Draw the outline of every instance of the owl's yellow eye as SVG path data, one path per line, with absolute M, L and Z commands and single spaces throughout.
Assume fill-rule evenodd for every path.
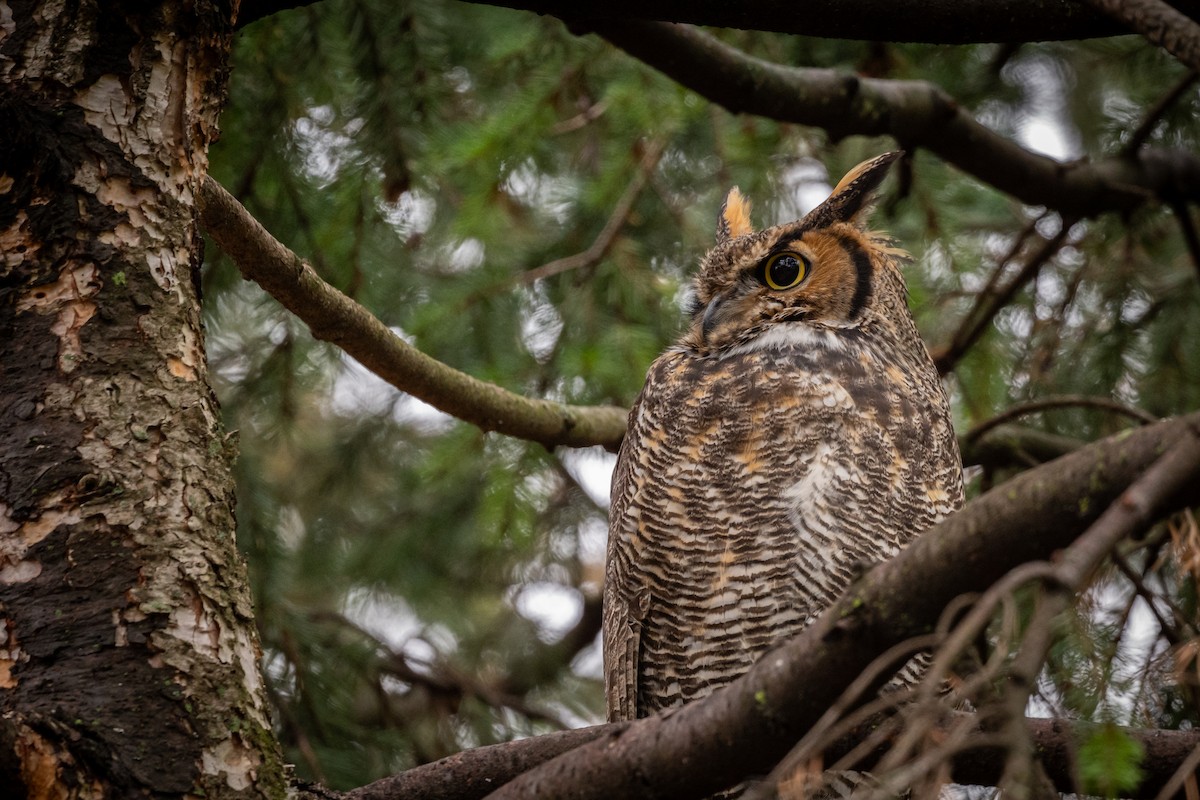
M 773 255 L 764 262 L 760 279 L 767 287 L 776 290 L 782 290 L 794 287 L 802 281 L 808 274 L 809 262 L 801 255 L 791 252 L 784 252 Z

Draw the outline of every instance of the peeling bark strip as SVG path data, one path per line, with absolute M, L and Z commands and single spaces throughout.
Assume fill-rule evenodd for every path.
M 285 782 L 258 672 L 259 653 L 243 566 L 234 544 L 231 459 L 207 377 L 195 280 L 201 258 L 193 202 L 225 91 L 225 64 L 235 9 L 227 2 L 109 4 L 0 1 L 0 422 L 0 786 L 13 796 L 43 797 L 204 795 L 209 798 L 282 796 Z

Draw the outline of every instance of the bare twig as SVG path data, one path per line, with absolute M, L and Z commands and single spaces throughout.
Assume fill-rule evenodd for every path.
M 608 100 L 600 100 L 572 117 L 562 120 L 554 125 L 549 131 L 554 135 L 560 135 L 581 129 L 605 113 L 608 107 Z
M 1198 746 L 1179 767 L 1173 776 L 1156 796 L 1154 800 L 1170 800 L 1177 795 L 1189 779 L 1192 781 L 1193 791 L 1188 794 L 1189 799 L 1195 795 L 1194 789 L 1196 781 L 1197 771 L 1200 766 L 1200 746 Z
M 1069 607 L 1075 595 L 1087 585 L 1103 562 L 1120 542 L 1152 523 L 1165 502 L 1200 473 L 1200 440 L 1194 432 L 1176 443 L 1124 492 L 1085 533 L 1065 550 L 1055 564 L 1047 566 L 1047 582 L 1039 596 L 1023 642 L 1009 669 L 1003 702 L 1008 718 L 1005 728 L 1010 738 L 1010 750 L 1001 787 L 1017 797 L 1047 797 L 1054 793 L 1045 787 L 1035 760 L 1032 741 L 1024 734 L 1024 709 L 1055 638 L 1057 620 Z
M 245 277 L 256 282 L 309 326 L 315 338 L 333 343 L 395 387 L 485 431 L 496 431 L 546 445 L 586 446 L 600 444 L 614 449 L 623 437 L 627 411 L 611 406 L 575 406 L 523 397 L 449 367 L 409 345 L 363 307 L 322 280 L 309 265 L 272 237 L 232 196 L 208 176 L 201 184 L 198 202 L 202 227 L 232 259 Z
M 558 259 L 518 274 L 512 282 L 528 285 L 538 280 L 565 272 L 590 266 L 601 260 L 608 252 L 621 229 L 625 224 L 637 199 L 640 195 L 663 153 L 666 142 L 656 139 L 647 146 L 638 168 L 622 196 L 618 201 L 605 225 L 590 246 L 580 253 Z
M 940 374 L 945 374 L 953 370 L 957 363 L 985 332 L 997 314 L 1012 301 L 1018 291 L 1036 276 L 1040 270 L 1064 244 L 1074 223 L 1064 219 L 1058 232 L 1048 239 L 1043 240 L 1040 246 L 1026 258 L 1026 262 L 1015 276 L 999 291 L 981 293 L 975 306 L 964 319 L 948 345 L 934 350 L 931 354 Z
M 1185 74 L 1180 80 L 1147 111 L 1142 121 L 1131 135 L 1124 148 L 1124 154 L 1129 155 L 1136 153 L 1146 142 L 1163 116 L 1184 94 L 1200 77 L 1200 71 L 1193 69 Z
M 1135 595 L 1142 598 L 1151 613 L 1155 618 L 1165 639 L 1173 646 L 1180 644 L 1184 640 L 1181 631 L 1187 631 L 1190 636 L 1197 634 L 1193 624 L 1182 610 L 1167 597 L 1152 591 L 1145 583 L 1144 579 L 1133 568 L 1125 557 L 1118 553 L 1114 553 L 1112 559 L 1118 570 L 1134 587 Z M 1174 620 L 1166 619 L 1159 608 L 1159 603 L 1165 604 L 1171 612 Z
M 865 694 L 916 652 L 936 646 L 940 637 L 936 635 L 925 635 L 901 642 L 881 654 L 865 668 L 792 749 L 775 767 L 763 783 L 746 793 L 745 800 L 765 800 L 781 781 L 854 727 L 885 710 L 892 709 L 903 700 L 904 692 L 898 691 L 877 698 L 848 716 Z
M 1159 420 L 1155 416 L 1138 408 L 1126 405 L 1109 398 L 1080 395 L 1055 395 L 1028 402 L 1017 404 L 973 427 L 963 437 L 968 441 L 974 441 L 984 434 L 1000 425 L 1018 417 L 1047 410 L 1072 407 L 1095 408 L 1126 416 L 1145 424 L 1152 424 Z
M 380 658 L 379 667 L 382 672 L 409 684 L 423 686 L 435 693 L 457 698 L 472 697 L 493 708 L 508 708 L 530 719 L 547 722 L 560 728 L 567 728 L 563 720 L 545 710 L 529 704 L 521 691 L 512 691 L 505 679 L 490 684 L 443 664 L 427 664 L 425 672 L 414 667 L 409 657 L 341 613 L 329 611 L 316 611 L 309 614 L 312 620 L 331 622 L 364 638 L 372 644 Z

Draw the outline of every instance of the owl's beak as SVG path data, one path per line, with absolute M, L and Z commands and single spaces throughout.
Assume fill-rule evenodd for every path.
M 705 309 L 702 319 L 701 331 L 705 341 L 719 323 L 723 321 L 725 314 L 729 309 L 727 304 L 734 294 L 733 290 L 728 290 L 713 297 Z

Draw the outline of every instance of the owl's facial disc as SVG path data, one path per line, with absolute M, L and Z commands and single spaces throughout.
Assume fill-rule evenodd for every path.
M 863 310 L 872 296 L 874 270 L 863 235 L 850 226 L 838 224 L 822 231 L 797 230 L 795 226 L 782 226 L 755 234 L 756 242 L 744 243 L 742 252 L 715 250 L 696 284 L 698 307 L 694 313 L 690 344 L 702 352 L 710 353 L 746 346 L 766 332 L 768 327 L 779 324 L 806 324 L 835 329 L 855 327 L 861 323 Z
M 805 244 L 798 239 L 790 241 L 784 240 L 760 255 L 757 260 L 733 274 L 733 283 L 709 287 L 710 297 L 699 315 L 699 340 L 704 347 L 718 349 L 732 344 L 748 329 L 771 322 L 780 312 L 788 311 L 792 319 L 803 316 L 806 304 L 801 292 L 812 271 L 812 261 Z

